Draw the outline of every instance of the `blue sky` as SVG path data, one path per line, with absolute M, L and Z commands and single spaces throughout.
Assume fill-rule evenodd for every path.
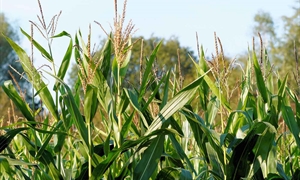
M 205 50 L 209 56 L 214 50 L 214 31 L 220 37 L 226 55 L 233 57 L 242 52 L 247 51 L 248 43 L 252 41 L 252 28 L 254 24 L 254 16 L 258 11 L 262 10 L 270 13 L 279 29 L 283 29 L 280 20 L 283 15 L 289 16 L 293 14 L 292 6 L 300 6 L 299 1 L 293 0 L 229 0 L 225 1 L 217 0 L 158 0 L 128 0 L 127 9 L 127 20 L 131 19 L 138 30 L 134 35 L 142 35 L 146 37 L 155 36 L 168 38 L 174 35 L 178 37 L 182 45 L 191 47 L 196 52 L 196 43 L 195 32 L 198 32 L 199 42 L 203 45 Z M 53 16 L 62 10 L 62 14 L 58 26 L 57 33 L 64 30 L 74 35 L 76 31 L 80 28 L 84 36 L 87 36 L 88 26 L 91 22 L 92 27 L 93 43 L 99 43 L 99 36 L 103 38 L 106 36 L 99 27 L 99 26 L 92 22 L 95 20 L 101 23 L 107 31 L 110 31 L 110 24 L 113 24 L 114 10 L 114 5 L 113 0 L 41 0 L 42 5 L 46 21 L 49 22 Z M 36 16 L 39 12 L 37 0 L 0 0 L 0 11 L 5 13 L 11 22 L 15 23 L 29 33 L 30 31 L 30 25 L 29 20 L 38 21 Z M 68 43 L 68 38 L 54 40 L 53 45 L 56 65 L 59 66 L 60 60 L 63 56 Z M 29 42 L 23 37 L 21 44 L 25 50 L 30 50 Z M 45 42 L 35 30 L 35 37 L 38 42 Z M 123 0 L 119 0 L 119 13 L 121 13 L 123 4 Z M 36 56 L 35 62 L 41 65 L 43 61 Z

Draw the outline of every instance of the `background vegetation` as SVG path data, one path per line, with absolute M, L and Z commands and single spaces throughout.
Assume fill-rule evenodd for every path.
M 22 70 L 18 68 L 12 79 L 2 82 L 2 90 L 10 100 L 11 108 L 18 108 L 19 116 L 14 110 L 11 114 L 13 120 L 1 127 L 2 133 L 0 137 L 0 173 L 2 179 L 300 179 L 299 155 L 300 139 L 299 135 L 300 129 L 299 79 L 297 49 L 297 24 L 292 20 L 298 15 L 284 18 L 289 35 L 278 39 L 270 15 L 262 12 L 255 16 L 256 25 L 255 30 L 260 32 L 246 56 L 240 61 L 225 58 L 220 38 L 215 34 L 215 52 L 210 59 L 204 53 L 202 47 L 198 45 L 198 56 L 186 47 L 182 47 L 176 38 L 162 41 L 155 37 L 148 39 L 130 37 L 135 28 L 131 21 L 125 26 L 126 0 L 121 16 L 118 15 L 116 2 L 113 28 L 99 51 L 92 53 L 90 35 L 83 38 L 79 30 L 74 36 L 64 31 L 59 33 L 55 32 L 59 15 L 54 16 L 51 22 L 45 22 L 39 0 L 41 11 L 38 23 L 32 22 L 31 32 L 20 31 L 32 46 L 32 51 L 39 51 L 46 60 L 45 66 L 50 66 L 51 71 L 33 66 L 33 55 L 29 56 L 17 43 L 8 24 L 0 39 L 1 50 L 12 48 L 18 57 Z M 52 42 L 57 38 L 68 38 L 69 44 L 59 68 L 55 67 L 55 61 L 52 55 Z M 34 97 L 29 100 L 25 98 L 25 89 L 15 76 L 22 74 L 33 87 L 27 93 Z M 42 34 L 48 46 L 44 47 L 32 37 L 34 29 Z M 47 87 L 41 72 L 49 74 L 56 82 L 54 87 Z M 65 82 L 67 71 L 71 66 L 71 60 L 75 61 L 69 85 Z M 292 72 L 288 74 L 279 67 L 279 63 L 290 62 L 288 66 L 281 66 Z M 13 54 L 7 59 L 0 63 L 10 63 L 17 58 Z M 270 36 L 269 49 L 264 47 L 263 39 Z M 289 38 L 294 31 L 294 37 Z M 37 104 L 34 98 L 40 100 Z M 9 117 L 3 117 L 4 122 Z

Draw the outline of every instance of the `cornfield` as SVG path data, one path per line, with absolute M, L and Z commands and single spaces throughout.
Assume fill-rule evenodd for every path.
M 249 49 L 249 56 L 245 65 L 240 66 L 241 70 L 238 79 L 240 83 L 233 89 L 229 87 L 226 80 L 230 73 L 230 64 L 224 64 L 223 50 L 220 39 L 216 37 L 216 64 L 207 61 L 202 46 L 198 47 L 199 51 L 199 59 L 191 59 L 198 76 L 188 85 L 182 86 L 180 71 L 180 63 L 158 77 L 153 68 L 161 43 L 158 43 L 152 53 L 141 59 L 139 86 L 128 88 L 123 87 L 132 48 L 131 35 L 135 30 L 131 20 L 126 27 L 124 23 L 126 4 L 125 2 L 122 16 L 115 15 L 112 33 L 107 33 L 107 39 L 99 56 L 95 57 L 91 51 L 90 34 L 86 43 L 79 30 L 74 36 L 64 31 L 55 35 L 56 21 L 59 15 L 52 19 L 48 27 L 41 13 L 40 26 L 32 21 L 32 29 L 37 28 L 43 35 L 49 46 L 45 48 L 33 38 L 32 33 L 21 31 L 31 43 L 32 47 L 39 51 L 52 67 L 50 72 L 35 67 L 30 56 L 17 44 L 8 37 L 6 39 L 17 54 L 24 71 L 24 75 L 31 84 L 33 95 L 41 100 L 42 104 L 38 109 L 30 107 L 22 95 L 21 90 L 16 89 L 12 81 L 6 81 L 2 86 L 3 90 L 23 115 L 6 126 L 1 127 L 0 146 L 0 169 L 1 179 L 79 179 L 221 179 L 233 180 L 246 179 L 300 179 L 300 135 L 300 105 L 297 95 L 288 86 L 289 76 L 280 77 L 273 68 L 266 51 L 261 50 L 258 57 L 255 48 Z M 52 53 L 51 41 L 57 38 L 69 38 L 69 43 L 61 64 L 57 70 Z M 70 88 L 64 79 L 71 61 L 75 61 L 79 69 L 75 87 Z M 48 74 L 56 81 L 52 91 L 44 81 L 41 71 Z M 233 109 L 230 94 L 233 90 L 237 101 Z

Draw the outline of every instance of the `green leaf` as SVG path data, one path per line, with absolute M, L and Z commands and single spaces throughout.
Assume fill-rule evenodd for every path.
M 257 111 L 257 116 L 258 120 L 262 120 L 266 118 L 267 114 L 264 100 L 263 99 L 261 96 L 259 96 L 256 98 L 257 104 L 257 109 L 256 107 Z
M 73 45 L 72 39 L 70 39 L 70 42 L 67 50 L 64 56 L 61 64 L 59 68 L 58 75 L 57 73 L 58 78 L 62 79 L 63 80 L 67 71 L 68 67 L 69 69 L 70 60 L 72 55 Z M 64 31 L 63 32 L 53 37 L 53 38 L 56 37 L 67 36 L 71 38 L 71 35 Z M 56 82 L 53 89 L 54 89 L 55 92 L 58 88 L 59 82 Z
M 233 152 L 228 165 L 227 166 L 227 170 L 226 174 L 228 179 L 238 179 L 242 178 L 247 177 L 248 174 L 255 156 L 252 150 L 254 147 L 256 143 L 259 136 L 253 132 L 255 131 L 251 131 L 233 150 Z
M 180 126 L 175 119 L 171 116 L 169 119 L 170 120 L 170 124 L 174 130 L 175 130 L 181 135 L 179 136 L 184 136 L 184 134 L 182 128 L 181 126 L 180 128 Z
M 37 158 L 36 158 L 38 161 L 42 163 L 49 168 L 49 170 L 50 174 L 53 179 L 63 180 L 63 178 L 62 176 L 56 167 L 55 164 L 53 155 L 47 150 L 44 150 L 41 155 Z M 37 146 L 32 143 L 28 137 L 22 134 L 21 134 L 23 138 L 27 148 L 31 156 L 35 157 L 36 152 L 36 148 Z M 39 147 L 38 148 L 39 150 Z
M 260 135 L 253 150 L 255 157 L 254 165 L 253 166 L 254 168 L 253 173 L 261 172 L 264 178 L 266 178 L 269 173 L 275 173 L 277 172 L 273 170 L 275 169 L 270 169 L 274 166 L 276 166 L 274 159 L 269 160 L 270 153 L 272 153 L 272 147 L 275 141 L 276 130 L 274 126 L 271 124 L 267 122 L 259 122 L 254 125 L 253 130 L 255 134 L 259 134 Z M 276 154 L 276 150 L 275 148 L 275 152 Z
M 59 100 L 61 109 L 61 113 L 62 113 L 61 117 L 63 124 L 59 130 L 61 132 L 68 132 L 70 128 L 72 125 L 72 120 L 70 115 L 69 114 L 68 109 L 64 106 L 62 97 L 60 97 Z M 57 137 L 57 143 L 54 148 L 54 152 L 56 153 L 60 152 L 63 147 L 65 144 L 65 140 L 67 135 L 65 134 L 58 134 Z
M 91 180 L 98 179 L 100 178 L 98 177 L 101 177 L 104 173 L 119 156 L 121 154 L 122 150 L 120 149 L 113 149 L 113 150 L 108 153 L 110 154 L 108 154 L 106 159 L 103 161 L 93 170 Z
M 202 81 L 202 78 L 207 74 L 202 74 L 204 75 L 198 78 L 180 91 L 178 93 L 175 97 L 168 101 L 167 103 L 159 113 L 155 119 L 149 127 L 146 133 L 146 135 L 153 131 L 154 130 L 158 129 L 164 122 L 176 112 L 189 102 L 190 100 L 194 95 L 200 82 Z
M 170 75 L 170 71 L 168 71 L 166 75 L 163 76 L 163 80 L 162 78 L 157 88 L 161 86 L 161 81 L 162 83 L 164 79 L 165 82 L 164 85 L 163 96 L 162 101 L 160 105 L 160 109 L 161 109 L 167 104 L 169 92 L 169 85 Z
M 219 139 L 219 135 L 218 135 L 212 130 L 205 126 L 205 124 L 202 118 L 197 114 L 193 112 L 192 113 L 192 108 L 189 106 L 185 106 L 187 107 L 180 111 L 187 119 L 193 132 L 193 135 L 196 142 L 207 163 L 210 163 L 208 151 L 206 147 L 206 143 L 209 143 L 214 150 L 215 152 L 214 154 L 218 156 L 219 161 L 221 165 L 221 167 L 224 167 L 224 156 L 222 148 L 218 139 Z M 218 174 L 218 176 L 223 176 L 223 174 Z
M 138 96 L 135 91 L 130 90 L 126 89 L 123 89 L 124 92 L 130 103 L 140 116 L 141 119 L 144 125 L 148 128 L 149 125 L 146 119 L 141 110 L 140 104 L 138 102 Z
M 10 175 L 11 176 L 10 174 L 14 173 L 13 172 L 12 169 L 11 169 L 9 164 L 6 158 L 0 158 L 0 170 L 2 171 L 1 175 L 6 174 Z M 11 178 L 13 177 L 11 177 L 9 177 Z M 4 177 L 3 178 L 4 180 Z
M 256 55 L 255 51 L 253 51 L 253 59 L 255 74 L 257 82 L 257 86 L 260 93 L 264 101 L 264 103 L 267 103 L 268 101 L 268 96 L 266 86 L 264 81 L 264 77 L 261 71 Z
M 33 45 L 37 48 L 48 61 L 53 62 L 53 59 L 51 55 L 37 42 L 21 28 L 20 27 L 21 32 L 27 37 L 30 42 L 31 42 L 31 38 L 32 40 Z
M 160 41 L 153 51 L 148 61 L 147 62 L 145 70 L 143 74 L 142 81 L 139 92 L 140 92 L 139 97 L 139 102 L 140 102 L 146 91 L 146 87 L 149 76 L 149 74 L 150 74 L 152 70 L 152 66 L 156 57 L 156 55 L 162 43 L 162 41 Z
M 196 176 L 196 172 L 193 165 L 190 160 L 184 152 L 181 146 L 173 134 L 170 134 L 169 137 L 170 138 L 175 150 L 176 150 L 177 153 L 180 157 L 182 159 L 186 162 L 188 167 L 192 170 L 192 171 Z
M 79 33 L 78 33 L 75 34 L 75 46 L 74 44 L 75 49 L 74 50 L 75 61 L 79 66 L 78 62 L 79 63 L 82 59 L 80 55 L 81 48 L 79 43 L 78 34 L 79 34 L 80 34 L 80 30 Z
M 201 44 L 200 50 L 201 54 L 200 52 L 199 63 L 199 67 L 205 72 L 207 72 L 209 69 L 207 63 L 205 59 L 205 54 L 203 48 L 203 47 Z
M 15 136 L 16 135 L 22 131 L 25 130 L 29 129 L 27 128 L 18 128 L 16 129 L 8 130 L 5 134 L 0 136 L 0 153 L 6 148 L 7 148 Z
M 35 122 L 35 119 L 31 109 L 30 108 L 27 103 L 23 101 L 23 100 L 18 93 L 12 83 L 10 79 L 9 81 L 5 81 L 3 85 L 2 84 L 2 88 L 4 91 L 8 96 L 14 103 L 16 106 L 22 113 L 28 121 Z M 35 123 L 32 125 L 35 126 Z
M 203 81 L 200 86 L 199 89 L 199 94 L 200 98 L 199 99 L 201 106 L 205 112 L 207 110 L 207 106 L 209 98 L 209 94 L 210 90 L 206 82 L 204 81 Z M 201 45 L 200 53 L 201 52 L 199 59 L 199 64 L 196 64 L 195 60 L 190 56 L 190 57 L 195 65 L 198 71 L 200 71 L 201 68 L 204 72 L 207 72 L 209 70 L 208 67 L 205 57 L 204 50 L 203 51 L 203 46 Z
M 296 143 L 298 147 L 299 149 L 300 147 L 300 139 L 299 135 L 300 131 L 296 121 L 294 115 L 292 108 L 290 106 L 282 105 L 281 109 L 282 115 L 283 118 L 289 129 L 292 133 L 295 139 Z
M 120 148 L 115 148 L 111 151 L 108 153 L 107 158 L 100 163 L 96 166 L 92 173 L 92 178 L 90 179 L 96 179 L 99 177 L 101 177 L 112 164 L 120 155 L 123 152 L 127 151 L 128 149 L 136 147 L 137 145 L 143 143 L 141 142 L 149 141 L 150 138 L 154 136 L 161 136 L 171 134 L 175 134 L 177 133 L 173 130 L 169 129 L 160 129 L 150 133 L 149 135 L 140 137 L 139 139 L 135 140 L 128 140 L 124 142 Z
M 82 115 L 81 114 L 79 109 L 76 105 L 70 89 L 66 84 L 63 84 L 63 87 L 60 88 L 60 92 L 66 106 L 67 107 L 70 114 L 74 120 L 74 123 L 79 132 L 79 134 L 82 139 L 84 143 L 86 148 L 89 146 L 88 139 L 88 131 L 86 126 Z M 89 152 L 87 148 L 87 153 Z
M 24 50 L 20 47 L 13 41 L 9 38 L 5 36 L 6 39 L 17 54 L 23 68 L 26 73 L 27 76 L 34 88 L 38 91 L 39 91 L 39 95 L 43 103 L 47 108 L 55 119 L 58 120 L 58 118 L 59 120 L 57 107 L 55 105 L 53 99 L 49 90 L 46 85 L 43 81 L 39 73 L 33 66 L 31 63 L 31 61 Z
M 119 69 L 118 64 L 116 57 L 115 56 L 112 62 L 112 73 L 115 80 L 115 83 L 118 84 L 119 84 L 118 79 L 119 81 L 118 74 L 119 74 L 118 69 Z
M 277 174 L 271 173 L 269 174 L 268 175 L 266 179 L 271 180 L 284 180 L 282 177 Z
M 251 115 L 253 113 L 251 108 L 247 109 L 245 110 L 247 111 L 240 110 L 232 111 L 229 116 L 228 119 L 228 121 L 224 132 L 227 133 L 229 132 L 233 134 L 236 134 L 240 128 L 241 128 L 245 125 L 252 125 L 253 123 L 252 121 L 254 120 Z
M 230 106 L 228 102 L 224 96 L 220 92 L 220 90 L 210 78 L 207 74 L 210 70 L 206 71 L 205 71 L 198 66 L 198 65 L 194 63 L 195 65 L 196 65 L 198 74 L 202 77 L 203 76 L 204 76 L 203 79 L 205 80 L 206 84 L 202 84 L 202 86 L 200 86 L 200 90 L 201 90 L 200 94 L 202 99 L 203 99 L 201 103 L 204 109 L 205 107 L 206 109 L 207 104 L 208 88 L 209 87 L 213 94 L 218 97 L 218 98 L 221 102 L 222 106 L 223 104 L 227 110 L 231 110 Z M 194 62 L 194 60 L 192 61 Z
M 281 107 L 281 104 L 285 103 L 283 102 L 285 94 L 286 87 L 288 76 L 288 75 L 287 73 L 283 81 L 280 85 L 278 92 L 279 101 L 278 102 L 278 111 Z
M 285 173 L 283 169 L 283 168 L 282 164 L 278 163 L 277 164 L 276 168 L 281 177 L 283 177 L 284 180 L 290 180 L 290 179 Z
M 212 126 L 215 122 L 216 116 L 218 112 L 219 108 L 219 103 L 216 98 L 217 97 L 214 97 L 208 102 L 206 112 L 207 112 L 205 118 L 208 118 L 204 120 L 207 124 L 208 125 Z
M 97 88 L 94 86 L 90 84 L 89 83 L 86 87 L 86 91 L 84 99 L 84 112 L 85 118 L 87 123 L 90 124 L 90 123 L 94 117 L 96 113 L 98 105 L 97 94 Z
M 103 148 L 105 156 L 106 155 L 108 155 L 111 149 L 110 146 L 111 148 L 111 143 L 110 136 L 111 138 L 111 134 L 110 132 L 106 139 L 104 143 L 104 148 Z
M 151 177 L 153 172 L 154 172 L 158 165 L 158 161 L 163 151 L 164 145 L 164 139 L 165 139 L 164 135 L 160 135 L 154 139 L 151 143 L 149 147 L 145 150 L 144 154 L 143 154 L 141 159 L 137 165 L 134 171 L 133 178 L 136 179 L 143 180 L 147 180 Z
M 129 130 L 132 124 L 132 121 L 134 116 L 134 112 L 133 111 L 129 117 L 127 115 L 125 119 L 126 119 L 126 120 L 123 126 L 122 127 L 121 133 L 122 137 L 126 137 Z
M 158 84 L 155 85 L 155 89 L 152 89 L 152 91 L 149 98 L 148 99 L 146 103 L 143 107 L 142 112 L 143 112 L 147 109 L 149 105 L 152 101 L 159 93 L 160 88 L 163 83 L 164 82 L 165 82 L 164 93 L 165 96 L 164 97 L 160 106 L 161 107 L 165 105 L 167 101 L 168 96 L 167 95 L 168 89 L 169 75 L 171 73 L 167 72 L 169 73 L 163 75 L 163 76 L 158 83 Z M 155 83 L 157 82 L 152 82 Z
M 37 164 L 33 163 L 26 162 L 21 160 L 15 159 L 0 155 L 0 159 L 6 159 L 10 166 L 18 166 L 16 165 L 25 166 L 37 166 Z
M 60 37 L 67 36 L 71 38 L 72 38 L 70 34 L 65 31 L 62 31 L 62 32 L 56 35 L 51 37 L 52 38 L 56 38 Z
M 179 170 L 173 167 L 166 167 L 162 169 L 161 169 L 157 176 L 156 175 L 156 180 L 172 180 L 177 179 L 180 175 L 179 171 L 177 171 Z
M 224 178 L 224 174 L 223 169 L 225 167 L 220 166 L 223 164 L 220 160 L 218 156 L 218 154 L 215 150 L 210 144 L 211 143 L 207 143 L 205 144 L 206 146 L 206 150 L 207 148 L 209 162 L 212 167 L 211 171 L 215 172 L 213 173 L 219 176 L 218 177 Z
M 293 175 L 292 178 L 292 180 L 296 180 L 300 179 L 300 169 L 299 168 L 297 169 L 296 170 Z
M 194 179 L 192 178 L 192 174 L 190 173 L 191 172 L 185 169 L 181 169 L 180 178 L 178 179 L 183 180 L 190 180 Z
M 79 132 L 80 137 L 84 144 L 84 148 L 87 154 L 89 154 L 90 150 L 89 148 L 92 148 L 92 145 L 89 144 L 88 135 L 88 130 L 85 123 L 82 115 L 81 114 L 79 109 L 76 104 L 71 90 L 68 86 L 67 84 L 66 84 L 57 77 L 51 74 L 48 75 L 50 75 L 60 82 L 62 86 L 59 90 L 60 90 L 61 96 L 68 110 L 74 121 L 73 121 L 75 125 Z M 92 160 L 95 165 L 98 165 L 98 161 L 92 154 Z
M 46 150 L 46 148 L 49 144 L 49 143 L 52 139 L 53 134 L 63 125 L 63 122 L 62 121 L 58 121 L 58 123 L 49 131 L 52 133 L 47 134 L 45 138 L 45 140 L 42 145 L 41 147 L 36 154 L 36 158 L 40 158 L 45 150 Z M 59 135 L 61 135 L 60 133 Z M 62 135 L 64 135 L 63 133 Z
M 111 38 L 108 38 L 108 39 L 105 44 L 102 50 L 101 51 L 100 57 L 99 59 L 100 63 L 99 67 L 103 75 L 106 79 L 108 82 L 110 76 L 111 64 L 111 46 L 112 48 Z

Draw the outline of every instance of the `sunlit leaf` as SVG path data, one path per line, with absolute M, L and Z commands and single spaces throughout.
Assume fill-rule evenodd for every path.
M 45 83 L 43 81 L 39 73 L 32 64 L 31 61 L 25 51 L 9 38 L 5 37 L 6 39 L 18 55 L 19 59 L 24 70 L 31 83 L 36 90 L 39 91 L 39 95 L 43 103 L 48 109 L 51 113 L 53 117 L 57 120 L 59 120 L 57 107 L 56 107 L 51 94 Z

